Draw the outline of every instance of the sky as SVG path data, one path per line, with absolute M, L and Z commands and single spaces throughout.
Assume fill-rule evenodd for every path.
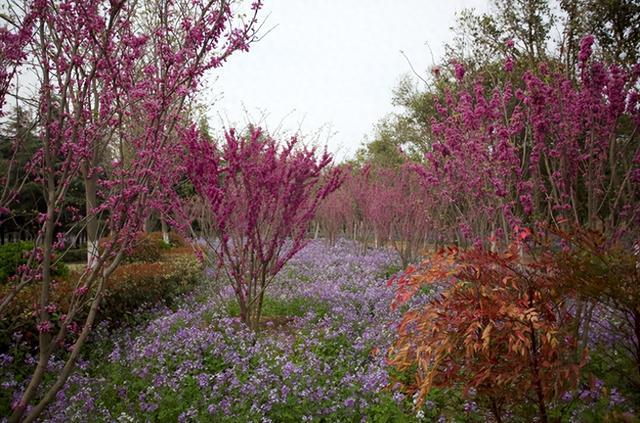
M 372 134 L 375 123 L 394 110 L 392 103 L 392 91 L 403 75 L 412 73 L 407 57 L 417 72 L 426 75 L 430 66 L 443 55 L 445 42 L 451 41 L 454 35 L 450 29 L 455 23 L 455 14 L 465 8 L 487 11 L 487 0 L 265 0 L 261 11 L 263 20 L 262 39 L 253 45 L 248 53 L 237 53 L 214 75 L 209 78 L 202 100 L 208 107 L 206 114 L 213 130 L 231 126 L 242 127 L 250 122 L 257 123 L 282 137 L 298 132 L 307 138 L 326 145 L 339 161 L 352 156 L 365 139 L 366 134 Z

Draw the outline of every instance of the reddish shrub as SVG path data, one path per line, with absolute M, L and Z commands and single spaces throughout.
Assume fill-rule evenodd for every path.
M 163 262 L 150 263 L 140 262 L 121 265 L 107 280 L 105 295 L 100 307 L 99 319 L 119 322 L 126 316 L 136 312 L 141 305 L 163 302 L 170 302 L 180 294 L 188 292 L 198 283 L 202 268 L 191 250 L 190 254 L 173 254 Z M 6 317 L 0 324 L 0 332 L 8 336 L 1 337 L 8 341 L 11 333 L 18 331 L 27 334 L 27 338 L 37 339 L 34 314 L 36 307 L 39 290 L 38 286 L 32 285 L 23 289 L 12 303 Z M 67 313 L 71 294 L 76 288 L 75 284 L 79 276 L 78 272 L 71 272 L 67 278 L 56 281 L 52 289 L 52 305 L 54 319 Z M 5 285 L 0 285 L 0 299 L 5 295 L 11 287 Z M 0 341 L 0 348 L 4 345 Z
M 131 249 L 127 254 L 125 258 L 125 262 L 132 263 L 140 262 L 151 263 L 157 262 L 161 260 L 164 253 L 169 252 L 175 248 L 179 248 L 181 253 L 190 253 L 194 252 L 189 248 L 189 244 L 185 238 L 174 232 L 169 233 L 170 245 L 165 245 L 161 231 L 148 233 L 144 232 L 139 232 L 136 237 L 136 241 Z M 105 244 L 111 240 L 108 236 L 100 240 L 100 247 L 104 248 Z
M 577 383 L 585 352 L 579 350 L 572 330 L 575 322 L 570 310 L 571 293 L 563 290 L 556 277 L 555 264 L 549 255 L 521 260 L 520 245 L 514 245 L 505 254 L 499 254 L 478 249 L 463 253 L 455 249 L 441 252 L 426 260 L 420 268 L 399 278 L 396 305 L 405 303 L 424 285 L 443 284 L 444 290 L 425 305 L 412 307 L 405 315 L 399 327 L 399 336 L 391 354 L 391 362 L 403 371 L 417 366 L 415 385 L 408 388 L 417 391 L 420 405 L 433 387 L 461 387 L 466 391 L 473 387 L 483 402 L 491 411 L 497 421 L 501 421 L 505 408 L 511 404 L 529 405 L 529 412 L 537 414 L 540 421 L 547 421 L 548 404 Z

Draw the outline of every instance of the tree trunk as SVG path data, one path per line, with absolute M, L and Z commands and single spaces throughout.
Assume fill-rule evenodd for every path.
M 86 228 L 87 252 L 87 267 L 92 269 L 96 266 L 99 254 L 98 249 L 98 221 L 96 216 L 92 211 L 97 205 L 97 175 L 94 174 L 89 177 L 85 177 L 85 188 L 86 210 L 87 223 Z
M 144 222 L 144 231 L 147 233 L 149 233 L 153 231 L 153 219 L 152 221 L 153 212 L 146 217 L 146 218 Z
M 640 312 L 636 310 L 633 313 L 634 332 L 637 343 L 635 354 L 636 361 L 636 365 L 638 373 L 639 381 L 640 379 Z
M 495 399 L 496 398 L 491 397 L 491 409 L 494 416 L 496 420 L 496 423 L 502 423 L 501 414 L 500 410 Z
M 161 218 L 162 237 L 165 244 L 170 244 L 169 230 L 169 226 L 164 218 Z
M 54 195 L 55 189 L 52 176 L 48 176 L 48 196 L 47 215 L 45 224 L 44 237 L 41 247 L 43 251 L 42 268 L 42 279 L 40 292 L 39 309 L 39 322 L 48 321 L 50 317 L 45 307 L 49 303 L 51 274 L 51 261 L 53 237 L 54 225 L 54 216 L 55 202 Z M 35 370 L 27 387 L 21 397 L 20 401 L 8 421 L 14 423 L 20 421 L 30 401 L 36 396 L 37 390 L 44 378 L 51 354 L 50 343 L 51 345 L 51 335 L 42 331 L 39 335 L 39 359 Z
M 538 344 L 533 325 L 530 325 L 531 335 L 530 334 L 531 342 L 531 367 L 537 399 L 537 404 L 539 412 L 539 418 L 542 423 L 548 423 L 548 419 L 545 402 L 544 392 L 540 375 L 540 365 L 538 359 Z
M 256 307 L 255 319 L 253 323 L 253 330 L 256 334 L 259 331 L 264 297 L 264 289 L 262 289 L 258 295 L 258 297 Z

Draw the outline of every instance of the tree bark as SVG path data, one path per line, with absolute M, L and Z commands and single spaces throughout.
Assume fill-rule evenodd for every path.
M 97 206 L 97 174 L 88 175 L 85 171 L 85 189 L 86 211 L 87 222 L 86 229 L 87 253 L 87 267 L 92 270 L 97 264 L 99 254 L 98 247 L 98 221 L 96 215 L 92 212 Z
M 169 231 L 169 227 L 165 219 L 161 217 L 161 226 L 163 242 L 168 245 L 170 242 Z

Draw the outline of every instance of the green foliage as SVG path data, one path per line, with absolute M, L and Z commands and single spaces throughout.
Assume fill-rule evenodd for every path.
M 262 315 L 266 317 L 300 317 L 311 311 L 315 312 L 317 316 L 322 316 L 326 314 L 328 310 L 328 306 L 322 303 L 311 301 L 305 298 L 296 298 L 290 299 L 272 298 L 267 295 L 264 299 L 263 304 Z M 239 316 L 240 309 L 236 299 L 232 299 L 226 304 L 226 309 L 229 315 L 235 317 Z
M 159 261 L 162 255 L 162 240 L 152 238 L 149 234 L 144 233 L 139 235 L 134 247 L 126 256 L 125 261 L 132 263 L 137 262 L 153 263 Z
M 155 232 L 145 233 L 144 237 L 152 241 L 156 241 L 160 244 L 162 248 L 180 248 L 190 246 L 187 240 L 177 233 L 172 231 L 168 232 L 169 240 L 168 244 L 164 241 L 162 232 L 157 231 Z
M 398 264 L 391 264 L 385 268 L 383 274 L 384 278 L 388 279 L 390 278 L 399 272 L 403 270 L 402 266 Z
M 17 242 L 5 244 L 0 246 L 0 283 L 4 283 L 7 279 L 15 274 L 18 267 L 19 266 L 27 263 L 27 255 L 33 248 L 33 243 L 28 241 Z
M 414 417 L 407 414 L 407 410 L 411 408 L 406 406 L 404 407 L 393 400 L 391 394 L 387 392 L 388 393 L 382 393 L 378 399 L 378 401 L 373 403 L 367 413 L 372 423 L 407 423 L 415 421 Z
M 136 240 L 132 248 L 126 255 L 124 259 L 125 263 L 154 263 L 161 260 L 162 256 L 173 249 L 180 249 L 181 254 L 188 246 L 188 242 L 178 234 L 174 232 L 169 232 L 169 241 L 168 245 L 163 239 L 162 232 L 140 232 L 137 236 Z M 107 237 L 100 240 L 101 247 L 111 239 Z
M 7 282 L 8 278 L 16 274 L 18 267 L 27 263 L 29 254 L 34 249 L 34 243 L 30 241 L 22 241 L 18 242 L 0 245 L 0 284 L 3 284 Z M 63 263 L 57 263 L 52 270 L 53 277 L 63 278 L 67 276 L 69 271 L 68 267 Z
M 422 137 L 418 126 L 414 124 L 411 120 L 401 116 L 393 115 L 389 115 L 378 122 L 375 127 L 373 135 L 371 140 L 365 142 L 356 153 L 355 165 L 362 166 L 366 163 L 384 167 L 399 167 L 408 160 L 415 161 L 420 161 L 425 151 L 424 147 L 421 143 Z M 406 89 L 406 96 L 410 93 L 416 93 L 415 89 Z M 406 83 L 411 84 L 405 78 Z
M 448 59 L 458 59 L 462 57 L 470 57 L 472 61 L 481 66 L 493 62 L 508 50 L 504 43 L 507 37 L 513 39 L 523 56 L 530 60 L 536 60 L 546 56 L 548 42 L 552 25 L 557 18 L 550 8 L 549 0 L 527 0 L 523 1 L 503 0 L 492 0 L 493 8 L 492 13 L 478 14 L 468 10 L 459 15 L 456 30 L 457 35 L 452 45 L 447 45 Z
M 18 201 L 11 202 L 11 216 L 7 219 L 5 215 L 2 222 L 3 227 L 6 232 L 23 231 L 35 238 L 39 226 L 35 224 L 38 213 L 46 210 L 45 198 L 42 194 L 42 185 L 38 182 L 34 181 L 27 171 L 29 162 L 33 160 L 34 155 L 43 146 L 37 134 L 37 117 L 32 116 L 30 111 L 18 106 L 11 113 L 3 117 L 7 118 L 0 126 L 0 173 L 4 177 L 8 177 L 8 182 L 0 178 L 0 183 L 8 183 L 9 192 L 15 188 L 18 192 Z M 66 198 L 66 205 L 82 209 L 85 203 L 84 187 L 80 177 L 71 179 Z M 63 217 L 60 222 L 64 231 L 70 219 L 67 218 L 66 213 L 62 213 Z M 2 174 L 5 169 L 11 169 L 10 174 Z M 13 145 L 17 145 L 18 149 L 14 150 Z M 14 144 L 14 140 L 19 141 Z
M 635 0 L 563 0 L 561 5 L 568 18 L 565 29 L 568 36 L 566 42 L 568 46 L 567 50 L 577 49 L 580 37 L 587 33 L 593 34 L 599 42 L 600 53 L 605 60 L 617 62 L 625 66 L 633 65 L 640 59 L 638 47 L 640 43 L 640 4 Z
M 352 342 L 344 335 L 340 335 L 335 337 L 328 337 L 324 338 L 322 343 L 317 346 L 314 351 L 317 355 L 326 359 L 334 358 L 340 355 L 344 350 L 350 346 Z
M 142 304 L 154 304 L 160 302 L 170 302 L 180 295 L 190 291 L 200 281 L 201 271 L 201 266 L 194 256 L 179 255 L 166 262 L 149 263 L 143 262 L 126 264 L 119 267 L 108 280 L 106 293 L 101 308 L 101 317 L 117 321 L 132 313 L 136 313 L 137 308 Z
M 65 251 L 63 257 L 63 261 L 66 263 L 86 263 L 87 259 L 87 248 L 77 248 L 75 249 L 70 249 Z

